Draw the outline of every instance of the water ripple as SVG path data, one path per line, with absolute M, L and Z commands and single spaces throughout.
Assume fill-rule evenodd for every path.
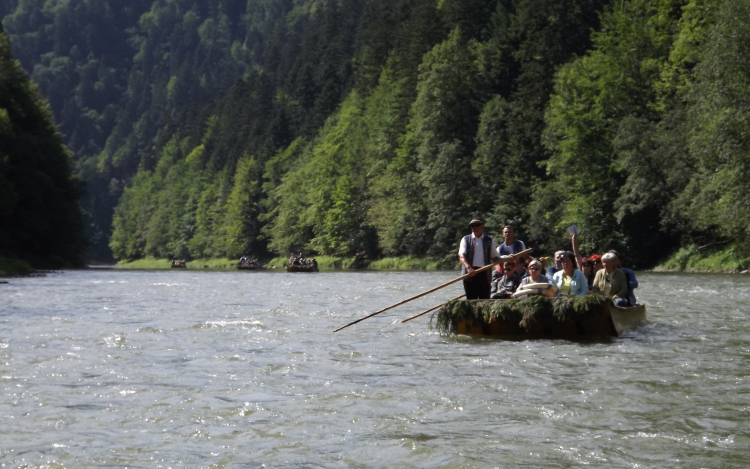
M 16 279 L 2 289 L 0 323 L 0 465 L 11 467 L 300 467 L 563 467 L 744 468 L 750 464 L 748 421 L 750 403 L 744 366 L 750 356 L 750 279 L 744 276 L 639 274 L 639 299 L 649 305 L 649 324 L 621 337 L 601 340 L 516 342 L 441 336 L 428 328 L 429 317 L 403 324 L 397 322 L 461 292 L 459 285 L 400 307 L 332 335 L 333 328 L 454 278 L 454 272 L 328 272 L 313 275 L 257 272 L 133 271 L 71 271 L 38 278 Z

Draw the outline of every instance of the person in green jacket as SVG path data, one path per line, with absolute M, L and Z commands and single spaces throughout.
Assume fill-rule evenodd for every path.
M 603 268 L 597 272 L 593 284 L 592 289 L 595 294 L 600 294 L 611 298 L 616 306 L 624 307 L 631 306 L 628 300 L 628 283 L 625 274 L 621 269 L 617 267 L 618 259 L 616 255 L 612 253 L 606 253 L 602 258 Z

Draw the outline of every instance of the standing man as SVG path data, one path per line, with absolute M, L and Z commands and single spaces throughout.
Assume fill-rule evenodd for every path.
M 476 270 L 499 260 L 493 239 L 489 235 L 482 233 L 485 224 L 483 220 L 477 218 L 468 223 L 472 233 L 462 238 L 458 254 L 462 267 L 462 275 L 468 274 L 469 278 L 463 280 L 464 287 L 467 299 L 489 299 L 491 286 L 491 268 L 476 275 Z
M 504 227 L 502 234 L 503 234 L 504 242 L 500 246 L 498 250 L 498 255 L 503 256 L 512 255 L 525 250 L 526 248 L 525 244 L 522 241 L 514 239 L 514 230 L 512 226 L 509 225 Z

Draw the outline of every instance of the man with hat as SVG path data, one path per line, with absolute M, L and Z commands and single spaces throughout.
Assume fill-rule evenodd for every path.
M 488 235 L 483 233 L 484 221 L 475 217 L 469 224 L 472 233 L 462 238 L 458 253 L 462 268 L 462 275 L 468 274 L 469 278 L 463 280 L 464 287 L 467 299 L 489 299 L 491 286 L 491 268 L 476 275 L 476 270 L 499 260 L 494 240 Z

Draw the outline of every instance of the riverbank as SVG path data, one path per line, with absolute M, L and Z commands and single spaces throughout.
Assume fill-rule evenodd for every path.
M 28 275 L 37 271 L 28 262 L 16 259 L 0 257 L 0 277 L 23 275 Z
M 113 267 L 127 269 L 166 269 L 171 268 L 171 259 L 160 259 L 148 257 L 149 258 L 140 259 L 132 261 L 120 261 Z M 196 259 L 187 261 L 187 268 L 193 268 L 218 269 L 236 269 L 238 261 L 219 258 L 217 259 Z
M 352 269 L 375 270 L 381 271 L 386 270 L 425 270 L 429 271 L 442 270 L 453 270 L 458 268 L 458 262 L 452 263 L 443 260 L 432 258 L 404 257 L 392 257 L 366 263 L 358 263 L 355 258 L 343 258 L 328 256 L 315 256 L 316 260 L 320 269 Z M 131 269 L 164 269 L 171 268 L 171 259 L 146 258 L 133 261 L 119 261 L 114 268 Z M 187 268 L 192 269 L 200 268 L 211 269 L 233 269 L 237 268 L 238 260 L 220 259 L 198 259 L 187 261 Z M 276 257 L 261 265 L 266 268 L 279 269 L 284 268 L 288 261 L 287 257 Z
M 720 248 L 706 248 L 702 249 L 694 245 L 682 248 L 664 262 L 654 267 L 653 272 L 674 272 L 747 273 L 750 266 L 750 256 L 742 252 L 736 244 L 731 244 Z
M 652 268 L 653 272 L 734 273 L 746 273 L 750 267 L 750 254 L 745 254 L 735 243 L 723 246 L 702 248 L 693 245 L 682 248 L 676 252 L 665 261 Z M 390 257 L 368 262 L 359 262 L 354 258 L 347 258 L 328 256 L 315 256 L 319 268 L 325 270 L 354 269 L 361 270 L 394 271 L 423 270 L 427 271 L 448 270 L 456 270 L 460 268 L 458 262 L 444 259 L 407 256 L 403 257 Z M 171 259 L 146 258 L 133 261 L 120 261 L 113 267 L 125 269 L 167 269 L 171 267 Z M 195 259 L 187 262 L 188 269 L 236 269 L 238 261 L 222 258 L 216 259 Z M 288 261 L 288 257 L 276 257 L 262 264 L 264 268 L 283 269 Z M 9 269 L 7 259 L 0 258 L 0 275 L 9 275 L 3 271 Z M 15 272 L 26 273 L 34 272 L 29 264 L 21 263 L 20 267 L 16 264 L 9 270 L 26 268 L 31 270 Z

